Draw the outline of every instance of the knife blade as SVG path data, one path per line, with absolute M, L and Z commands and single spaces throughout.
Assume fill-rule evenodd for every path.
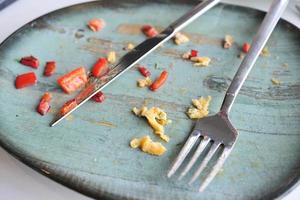
M 118 64 L 111 69 L 108 74 L 100 78 L 93 78 L 91 77 L 89 82 L 85 88 L 75 97 L 76 103 L 77 101 L 77 106 L 72 109 L 68 112 L 63 115 L 61 115 L 50 124 L 51 128 L 56 125 L 65 118 L 91 98 L 109 84 L 133 66 L 138 62 L 149 54 L 157 48 L 162 44 L 171 38 L 178 32 L 201 15 L 217 4 L 221 0 L 207 0 L 200 3 L 170 25 L 158 35 L 152 38 L 147 39 L 122 57 L 119 61 Z

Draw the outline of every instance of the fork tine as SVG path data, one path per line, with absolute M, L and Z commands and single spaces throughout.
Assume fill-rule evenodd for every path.
M 232 148 L 233 147 L 224 147 L 222 153 L 218 159 L 216 163 L 213 167 L 211 171 L 204 180 L 203 182 L 200 186 L 199 191 L 201 192 L 205 190 L 205 189 L 208 185 L 213 179 L 220 170 L 222 167 L 227 158 L 231 152 Z
M 181 173 L 178 179 L 179 180 L 181 180 L 191 168 L 197 160 L 198 158 L 201 154 L 209 142 L 210 140 L 210 138 L 206 136 L 203 136 L 205 137 L 201 140 L 199 145 L 198 146 L 196 151 L 189 162 Z
M 203 170 L 207 165 L 210 160 L 220 145 L 220 143 L 216 143 L 214 142 L 211 147 L 209 151 L 202 162 L 201 163 L 197 170 L 194 174 L 189 183 L 190 184 L 192 184 L 198 177 Z
M 180 152 L 172 164 L 168 172 L 167 176 L 170 178 L 176 171 L 180 166 L 186 157 L 189 152 L 196 142 L 200 135 L 200 132 L 196 130 L 194 130 L 190 135 L 188 139 L 182 148 Z

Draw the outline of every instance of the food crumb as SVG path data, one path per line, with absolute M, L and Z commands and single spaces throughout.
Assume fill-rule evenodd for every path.
M 286 68 L 288 67 L 288 63 L 283 63 L 282 66 Z
M 268 47 L 264 47 L 261 53 L 262 56 L 266 57 L 270 56 L 270 53 Z
M 159 156 L 163 155 L 166 151 L 167 150 L 161 143 L 157 142 L 153 142 L 151 138 L 147 135 L 148 136 L 144 136 L 141 138 L 135 138 L 130 141 L 130 144 L 131 148 L 139 148 L 144 152 L 153 155 Z
M 131 50 L 135 48 L 135 47 L 132 43 L 128 43 L 126 48 L 127 50 Z
M 110 51 L 107 56 L 107 61 L 112 64 L 116 62 L 116 52 L 114 51 Z
M 183 59 L 185 59 L 189 60 L 191 56 L 190 50 L 189 52 L 184 53 L 182 56 Z
M 174 43 L 178 45 L 189 42 L 189 38 L 185 35 L 179 32 L 177 33 L 176 33 L 173 39 Z
M 238 56 L 238 58 L 243 59 L 244 59 L 245 55 L 245 54 L 241 52 Z
M 230 35 L 225 35 L 225 37 L 223 43 L 223 47 L 224 49 L 228 49 L 233 45 L 234 41 L 233 37 Z
M 193 65 L 198 66 L 208 66 L 210 64 L 211 60 L 209 57 L 191 57 L 190 60 L 196 63 Z
M 188 115 L 190 119 L 199 119 L 204 117 L 208 115 L 209 114 L 209 110 L 208 110 L 211 99 L 212 99 L 211 96 L 209 96 L 205 98 L 203 97 L 198 98 L 200 99 L 192 99 L 192 101 L 193 107 L 190 107 L 187 112 L 187 116 Z
M 93 19 L 88 22 L 88 26 L 93 32 L 97 32 L 102 30 L 105 26 L 106 24 L 104 20 L 102 19 Z
M 280 85 L 281 83 L 281 81 L 280 80 L 275 78 L 271 78 L 271 82 L 275 85 Z
M 149 109 L 147 107 L 143 106 L 141 109 L 137 109 L 135 106 L 132 110 L 134 114 L 140 117 L 144 117 L 147 119 L 148 123 L 151 127 L 156 135 L 157 135 L 162 139 L 167 142 L 169 141 L 169 138 L 166 134 L 165 136 L 164 126 L 171 123 L 171 120 L 167 119 L 167 114 L 161 109 L 157 107 L 153 107 Z
M 146 77 L 145 79 L 139 79 L 137 82 L 138 87 L 142 88 L 149 87 L 152 83 L 152 79 L 151 81 L 150 77 Z

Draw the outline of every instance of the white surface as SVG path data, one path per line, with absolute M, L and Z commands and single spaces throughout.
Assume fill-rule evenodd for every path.
M 9 155 L 0 147 L 0 200 L 66 200 L 70 199 L 75 200 L 90 200 L 90 199 L 59 184 L 41 175 L 18 161 Z M 55 0 L 47 1 L 25 0 L 18 0 L 18 1 L 2 11 L 0 11 L 0 25 L 1 29 L 0 34 L 0 43 L 14 31 L 26 23 L 39 16 L 62 7 L 73 4 L 83 2 L 87 2 L 87 0 Z M 247 4 L 247 5 L 266 10 L 269 0 L 262 1 L 258 0 L 245 1 L 241 0 L 224 0 L 227 2 L 233 2 L 239 4 Z M 291 20 L 300 28 L 300 20 L 299 18 L 300 14 L 295 11 L 294 5 L 289 6 L 289 12 L 285 13 L 285 18 Z M 285 200 L 294 200 L 299 199 L 300 195 L 300 187 L 299 187 L 283 199 Z M 291 3 L 300 2 L 295 0 Z

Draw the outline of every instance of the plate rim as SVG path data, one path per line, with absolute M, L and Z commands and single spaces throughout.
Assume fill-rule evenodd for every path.
M 19 153 L 14 147 L 10 148 L 10 145 L 6 144 L 0 137 L 0 146 L 10 155 L 15 158 L 19 161 L 37 172 L 42 175 L 54 181 L 59 184 L 69 188 L 74 191 L 95 199 L 99 198 L 110 199 L 116 199 L 111 196 L 106 196 L 103 192 L 100 197 L 89 190 L 90 189 L 84 188 L 80 189 L 75 186 L 72 182 L 65 182 L 58 178 L 57 175 L 59 173 L 50 174 L 43 170 L 39 164 L 30 156 L 22 156 L 22 153 Z M 73 7 L 80 6 L 93 3 L 98 3 L 100 4 L 106 1 L 111 1 L 109 0 L 103 0 L 101 1 L 95 0 L 85 2 L 77 3 L 62 7 L 45 13 L 27 22 L 8 35 L 0 44 L 0 48 L 13 36 L 26 28 L 32 23 L 56 12 L 61 11 L 65 9 L 69 9 Z M 263 198 L 274 199 L 282 199 L 292 192 L 296 187 L 300 188 L 300 173 L 298 173 L 296 177 L 292 179 L 289 183 L 282 187 L 278 187 L 275 191 L 263 197 Z M 227 6 L 232 6 L 245 8 L 253 10 L 264 13 L 265 11 L 241 5 L 229 4 L 225 2 L 221 2 L 220 4 Z M 286 19 L 281 18 L 280 21 L 284 21 L 284 23 L 287 23 L 300 32 L 300 29 L 294 24 Z M 166 2 L 169 0 L 154 0 L 153 3 L 161 3 Z M 141 3 L 140 1 L 132 0 L 127 0 L 134 2 Z M 192 0 L 184 3 L 194 3 L 194 1 Z M 83 179 L 79 177 L 77 178 L 83 180 Z M 53 169 L 54 172 L 57 170 Z

